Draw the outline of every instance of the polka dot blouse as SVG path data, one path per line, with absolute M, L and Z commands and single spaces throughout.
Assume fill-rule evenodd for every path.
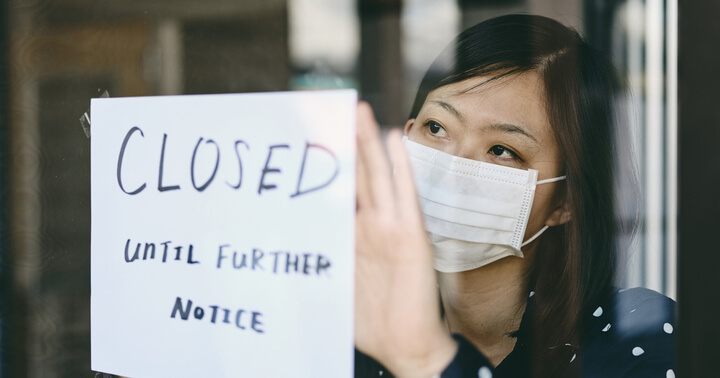
M 616 377 L 675 378 L 674 356 L 676 303 L 663 295 L 647 289 L 636 288 L 627 290 L 616 290 L 606 303 L 600 303 L 587 320 L 587 332 L 579 346 L 567 344 L 556 347 L 568 358 L 562 359 L 564 366 L 559 366 L 559 371 L 580 371 L 580 376 L 590 378 Z M 468 341 L 460 335 L 453 335 L 459 345 L 458 351 L 452 362 L 441 374 L 441 378 L 488 378 L 529 377 L 529 349 L 523 339 L 528 332 L 525 320 L 533 308 L 533 291 L 529 296 L 527 310 L 520 327 L 515 348 L 497 367 L 493 367 L 487 359 Z M 356 350 L 355 363 L 355 377 L 392 377 L 391 373 L 377 362 Z

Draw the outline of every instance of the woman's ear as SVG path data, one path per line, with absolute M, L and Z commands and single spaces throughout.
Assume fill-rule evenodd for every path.
M 551 227 L 560 225 L 564 224 L 568 222 L 572 219 L 572 215 L 569 209 L 568 209 L 562 204 L 556 208 L 550 215 L 547 219 L 545 223 L 546 225 Z
M 415 120 L 415 118 L 412 118 L 407 121 L 404 127 L 403 132 L 404 135 L 407 136 L 410 130 L 414 124 Z

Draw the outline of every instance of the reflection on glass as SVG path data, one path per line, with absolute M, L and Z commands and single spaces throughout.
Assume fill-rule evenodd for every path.
M 628 254 L 623 286 L 648 286 L 673 297 L 675 284 L 675 182 L 675 58 L 674 1 L 664 8 L 656 1 L 627 0 L 602 8 L 599 2 L 573 0 L 457 1 L 408 0 L 404 1 L 297 0 L 174 2 L 168 0 L 102 2 L 78 0 L 51 2 L 11 3 L 8 8 L 9 76 L 11 162 L 8 186 L 12 208 L 9 227 L 13 292 L 10 328 L 13 348 L 1 363 L 9 363 L 12 377 L 89 377 L 89 237 L 90 233 L 89 190 L 89 143 L 77 121 L 92 99 L 107 89 L 112 97 L 129 96 L 266 91 L 297 89 L 355 87 L 373 106 L 382 126 L 401 126 L 405 121 L 421 76 L 436 54 L 458 31 L 485 19 L 511 12 L 540 13 L 578 27 L 591 43 L 609 52 L 626 76 L 627 90 L 625 96 L 644 197 L 640 235 Z M 620 200 L 632 200 L 619 189 Z

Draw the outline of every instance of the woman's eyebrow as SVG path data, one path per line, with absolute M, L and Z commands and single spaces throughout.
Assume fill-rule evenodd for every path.
M 538 143 L 537 139 L 529 133 L 522 128 L 518 126 L 511 124 L 502 123 L 500 124 L 492 124 L 484 128 L 488 130 L 498 131 L 506 133 L 515 133 L 523 135 L 536 143 Z
M 439 100 L 430 100 L 429 103 L 433 103 L 438 105 L 445 109 L 452 114 L 462 122 L 464 123 L 465 121 L 465 117 L 454 107 L 450 104 Z
M 536 143 L 538 143 L 537 139 L 532 135 L 526 131 L 521 127 L 516 125 L 505 123 L 498 124 L 492 124 L 484 128 L 494 131 L 498 131 L 506 133 L 514 133 L 522 135 L 530 139 Z M 427 102 L 433 104 L 438 105 L 446 110 L 455 116 L 459 120 L 463 123 L 465 123 L 465 118 L 455 107 L 448 103 L 440 100 L 430 100 Z

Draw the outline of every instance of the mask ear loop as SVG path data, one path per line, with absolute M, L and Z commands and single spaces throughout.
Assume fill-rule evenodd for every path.
M 521 248 L 524 247 L 533 241 L 537 238 L 550 227 L 547 225 L 543 226 L 538 232 L 526 241 L 521 244 Z
M 555 182 L 560 181 L 566 179 L 566 176 L 558 176 L 560 177 L 551 178 L 543 180 L 537 181 L 536 184 L 537 185 Z
M 541 228 L 538 232 L 526 241 L 521 244 L 521 248 L 524 247 L 529 244 L 536 239 L 550 227 L 546 224 L 545 226 Z M 566 179 L 566 176 L 558 176 L 560 177 L 551 178 L 543 180 L 537 181 L 536 184 L 537 185 L 555 182 L 560 181 Z

